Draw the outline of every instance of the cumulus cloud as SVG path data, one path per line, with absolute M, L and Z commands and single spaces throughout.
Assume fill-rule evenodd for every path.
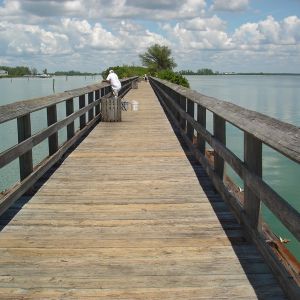
M 62 55 L 70 53 L 71 49 L 69 45 L 69 40 L 67 36 L 63 34 L 50 32 L 43 29 L 38 26 L 28 25 L 24 25 L 14 24 L 6 22 L 0 22 L 0 41 L 2 45 L 2 49 L 6 55 L 35 55 L 39 54 L 44 55 Z
M 228 49 L 232 47 L 231 43 L 231 39 L 228 35 L 224 30 L 226 26 L 225 22 L 216 16 L 209 18 L 196 18 L 186 21 L 176 23 L 176 26 L 165 25 L 164 28 L 172 39 L 174 44 L 179 44 L 185 51 L 189 49 L 207 50 L 218 49 Z
M 257 23 L 248 23 L 244 24 L 237 29 L 233 35 L 233 40 L 237 47 L 240 47 L 244 49 L 249 48 L 249 49 L 255 47 L 255 48 L 262 47 L 265 45 L 273 46 L 286 45 L 295 45 L 299 44 L 300 40 L 300 19 L 295 16 L 288 17 L 280 22 L 275 20 L 272 16 L 268 16 L 267 19 L 261 21 Z
M 238 57 L 245 61 L 265 56 L 287 59 L 293 55 L 299 58 L 300 30 L 300 19 L 296 16 L 289 16 L 280 21 L 271 16 L 256 22 L 249 22 L 242 24 L 231 32 L 227 29 L 228 23 L 218 15 L 219 11 L 227 10 L 232 12 L 246 10 L 249 6 L 249 0 L 231 0 L 225 1 L 213 0 L 212 5 L 208 8 L 205 0 L 156 0 L 150 1 L 128 0 L 111 0 L 108 5 L 107 0 L 6 0 L 0 3 L 0 61 L 5 62 L 27 61 L 32 62 L 42 62 L 45 66 L 58 64 L 56 69 L 63 65 L 80 64 L 82 69 L 87 70 L 88 65 L 93 69 L 93 62 L 98 61 L 105 65 L 111 65 L 127 63 L 139 63 L 138 54 L 144 52 L 150 45 L 157 43 L 169 46 L 174 54 L 179 68 L 184 68 L 190 59 L 192 65 L 194 61 L 210 61 L 212 65 L 234 59 L 238 62 Z
M 211 8 L 212 10 L 221 11 L 242 11 L 247 9 L 249 4 L 249 0 L 226 0 L 228 1 L 220 0 L 214 0 L 212 5 Z

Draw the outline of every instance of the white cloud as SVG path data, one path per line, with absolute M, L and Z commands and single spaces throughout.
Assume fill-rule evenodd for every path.
M 14 24 L 6 22 L 0 22 L 0 41 L 3 47 L 2 51 L 5 51 L 5 55 L 62 55 L 70 53 L 71 49 L 69 45 L 69 41 L 67 36 L 63 34 L 47 31 L 35 25 L 28 25 Z
M 212 5 L 211 8 L 212 10 L 221 11 L 242 11 L 247 9 L 249 4 L 249 0 L 226 0 L 228 1 L 220 0 L 214 0 Z
M 99 63 L 97 70 L 110 65 L 129 63 L 140 64 L 138 54 L 144 52 L 146 48 L 155 43 L 164 44 L 171 48 L 179 68 L 186 68 L 189 63 L 193 66 L 195 62 L 203 64 L 209 63 L 213 66 L 222 65 L 234 59 L 241 63 L 255 61 L 256 57 L 270 61 L 300 59 L 300 20 L 298 16 L 288 16 L 282 20 L 276 19 L 272 16 L 256 22 L 247 22 L 234 29 L 231 20 L 226 21 L 217 14 L 221 10 L 254 12 L 248 8 L 250 0 L 232 0 L 226 1 L 214 0 L 207 11 L 206 0 L 156 0 L 150 1 L 128 0 L 112 0 L 108 3 L 103 0 L 7 0 L 0 3 L 0 61 L 9 63 L 18 64 L 25 61 L 29 64 L 36 63 L 52 66 L 56 70 L 64 66 L 69 66 L 74 69 L 78 67 L 84 70 L 94 69 L 95 64 Z
M 271 15 L 264 20 L 257 23 L 248 23 L 244 24 L 237 29 L 233 35 L 233 40 L 237 47 L 245 49 L 252 49 L 250 48 L 260 49 L 264 48 L 267 44 L 270 48 L 275 46 L 286 45 L 294 45 L 299 44 L 300 40 L 300 20 L 297 16 L 288 17 L 280 22 L 276 21 Z M 287 46 L 286 51 L 290 50 Z

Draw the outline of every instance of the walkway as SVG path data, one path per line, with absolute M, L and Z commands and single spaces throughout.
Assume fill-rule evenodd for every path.
M 142 81 L 138 90 L 132 90 L 125 98 L 139 101 L 139 111 L 124 111 L 122 123 L 100 123 L 78 147 L 69 155 L 29 202 L 25 204 L 8 225 L 0 232 L 0 299 L 174 299 L 283 299 L 281 289 L 253 245 L 247 243 L 240 228 L 227 208 L 215 192 L 200 166 L 191 164 L 176 137 L 150 86 Z M 4 221 L 16 212 L 19 203 L 4 215 Z

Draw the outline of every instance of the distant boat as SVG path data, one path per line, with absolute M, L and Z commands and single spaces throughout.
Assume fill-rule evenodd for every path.
M 45 78 L 49 78 L 52 76 L 48 74 L 38 74 L 34 77 Z
M 35 75 L 24 75 L 23 77 L 38 78 L 51 78 L 52 76 L 48 74 L 37 74 Z

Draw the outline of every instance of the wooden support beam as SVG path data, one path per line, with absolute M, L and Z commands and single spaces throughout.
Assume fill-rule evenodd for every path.
M 53 155 L 58 149 L 58 132 L 55 132 L 55 133 L 50 136 L 49 135 L 48 142 L 49 152 L 49 156 Z M 56 105 L 52 105 L 52 106 L 47 107 L 47 122 L 48 126 L 49 126 L 57 122 L 57 107 Z
M 88 104 L 91 104 L 94 100 L 94 92 L 89 92 L 88 95 Z M 88 115 L 88 121 L 90 122 L 94 117 L 94 108 L 93 108 L 89 110 Z
M 83 129 L 85 127 L 86 123 L 86 114 L 85 114 L 81 116 L 79 121 L 80 125 L 80 129 Z M 85 108 L 85 95 L 81 95 L 80 97 L 79 95 L 79 109 L 83 108 L 84 106 Z
M 213 116 L 213 123 L 214 137 L 225 146 L 226 144 L 226 123 L 224 119 L 219 116 L 215 114 Z M 224 160 L 215 150 L 214 157 L 214 170 L 223 181 L 224 171 Z
M 198 104 L 197 107 L 197 122 L 204 128 L 202 129 L 206 129 L 206 109 L 202 106 Z M 205 155 L 205 140 L 201 135 L 199 131 L 197 134 L 197 147 L 202 154 Z
M 244 162 L 248 170 L 252 172 L 261 178 L 262 176 L 262 145 L 261 141 L 257 139 L 252 135 L 244 131 Z M 250 225 L 255 229 L 261 230 L 260 213 L 260 204 L 261 204 L 260 200 L 252 190 L 247 184 L 245 184 L 244 191 L 244 206 L 245 210 L 250 222 Z
M 69 98 L 71 99 L 66 100 L 66 116 L 67 116 L 71 115 L 74 111 L 74 103 L 73 98 Z M 73 122 L 68 125 L 67 126 L 67 139 L 69 140 L 73 137 L 75 133 L 75 129 L 74 122 Z
M 18 136 L 18 141 L 19 143 L 25 140 L 30 137 L 31 137 L 31 121 L 30 114 L 26 114 L 26 115 L 17 118 Z M 33 163 L 32 150 L 30 150 L 25 153 L 19 157 L 20 173 L 20 178 L 21 182 L 23 180 L 32 173 L 33 169 Z

